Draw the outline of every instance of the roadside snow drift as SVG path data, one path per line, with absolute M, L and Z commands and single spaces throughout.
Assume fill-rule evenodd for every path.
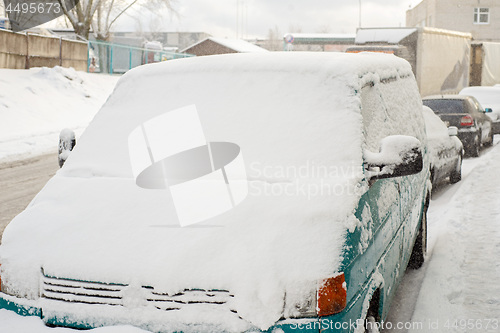
M 19 156 L 34 155 L 57 150 L 58 134 L 63 128 L 70 128 L 80 133 L 89 123 L 111 92 L 119 77 L 106 75 L 90 74 L 60 67 L 48 68 L 44 67 L 24 70 L 0 69 L 0 134 L 0 160 L 18 158 Z

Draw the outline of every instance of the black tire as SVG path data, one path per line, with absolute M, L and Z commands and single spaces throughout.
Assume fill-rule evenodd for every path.
M 459 182 L 461 179 L 462 160 L 462 156 L 460 154 L 458 159 L 457 164 L 455 168 L 450 174 L 449 179 L 450 177 L 450 183 L 454 184 L 455 183 Z
M 364 323 L 365 333 L 379 333 L 380 322 L 380 318 L 378 312 L 380 304 L 380 289 L 377 289 L 374 293 L 370 302 L 369 308 L 368 308 L 366 316 Z
M 494 130 L 490 129 L 490 133 L 488 139 L 489 140 L 482 145 L 486 147 L 491 147 L 493 144 L 494 137 L 493 136 L 493 131 Z
M 431 184 L 434 186 L 436 182 L 435 177 L 435 171 L 433 167 L 430 172 L 430 176 Z
M 417 269 L 421 267 L 425 261 L 425 257 L 427 249 L 427 206 L 424 206 L 424 210 L 422 215 L 421 226 L 418 234 L 414 244 L 410 259 L 408 265 L 409 268 L 413 269 Z
M 473 143 L 468 147 L 468 155 L 472 157 L 478 157 L 480 153 L 481 141 L 480 143 L 481 133 L 479 133 L 475 138 Z

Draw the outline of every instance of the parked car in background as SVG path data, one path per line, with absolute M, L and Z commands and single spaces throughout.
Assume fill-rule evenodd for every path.
M 365 331 L 372 323 L 386 319 L 395 291 L 408 266 L 418 269 L 425 260 L 427 232 L 426 213 L 429 202 L 429 161 L 425 148 L 426 136 L 420 95 L 409 62 L 391 55 L 300 52 L 270 52 L 197 57 L 141 66 L 126 73 L 81 137 L 62 169 L 51 179 L 30 205 L 6 227 L 0 247 L 1 306 L 23 315 L 39 316 L 49 325 L 84 328 L 126 323 L 156 332 L 352 332 Z
M 423 114 L 425 122 L 430 160 L 431 180 L 433 184 L 437 184 L 449 177 L 450 183 L 455 183 L 461 180 L 461 175 L 463 151 L 463 143 L 457 138 L 458 129 L 453 126 L 447 128 L 441 119 L 428 107 L 423 106 Z
M 465 88 L 460 91 L 459 95 L 469 95 L 475 97 L 481 105 L 486 111 L 491 110 L 491 112 L 487 112 L 487 115 L 492 119 L 493 123 L 493 134 L 500 134 L 500 86 L 486 87 L 488 86 L 476 86 L 474 87 L 469 87 Z
M 5 17 L 0 17 L 0 29 L 10 30 L 11 28 L 9 19 Z
M 161 42 L 157 41 L 148 41 L 150 42 L 146 42 L 143 44 L 142 59 L 142 64 L 149 64 L 162 61 L 162 53 L 163 47 Z
M 431 108 L 441 119 L 448 126 L 454 126 L 458 128 L 458 137 L 463 143 L 466 155 L 474 157 L 478 157 L 482 146 L 491 146 L 493 142 L 492 120 L 486 114 L 486 112 L 477 100 L 473 96 L 453 95 L 436 95 L 423 98 L 423 104 Z

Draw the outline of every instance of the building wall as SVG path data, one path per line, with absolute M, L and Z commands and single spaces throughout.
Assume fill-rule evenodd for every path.
M 433 27 L 434 25 L 436 14 L 436 0 L 424 0 L 415 7 L 411 9 L 406 12 L 406 27 Z
M 406 23 L 407 27 L 425 26 L 471 33 L 474 40 L 491 41 L 500 41 L 500 1 L 496 0 L 423 0 L 419 5 L 407 11 L 406 16 Z M 489 8 L 489 24 L 474 24 L 474 8 Z

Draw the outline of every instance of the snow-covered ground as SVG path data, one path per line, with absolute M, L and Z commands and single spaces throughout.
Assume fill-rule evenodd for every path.
M 119 77 L 99 74 L 90 74 L 60 67 L 50 68 L 43 67 L 25 70 L 0 69 L 0 161 L 12 160 L 44 153 L 57 151 L 59 133 L 62 129 L 67 128 L 73 129 L 78 137 L 110 94 Z
M 412 322 L 423 323 L 423 330 L 414 329 L 409 332 L 423 332 L 426 327 L 437 332 L 500 332 L 500 175 L 498 171 L 500 167 L 500 136 L 495 136 L 496 143 L 494 147 L 482 152 L 481 157 L 464 161 L 462 181 L 454 185 L 439 189 L 432 200 L 428 215 L 429 251 L 426 265 L 423 267 L 425 274 L 412 318 Z

